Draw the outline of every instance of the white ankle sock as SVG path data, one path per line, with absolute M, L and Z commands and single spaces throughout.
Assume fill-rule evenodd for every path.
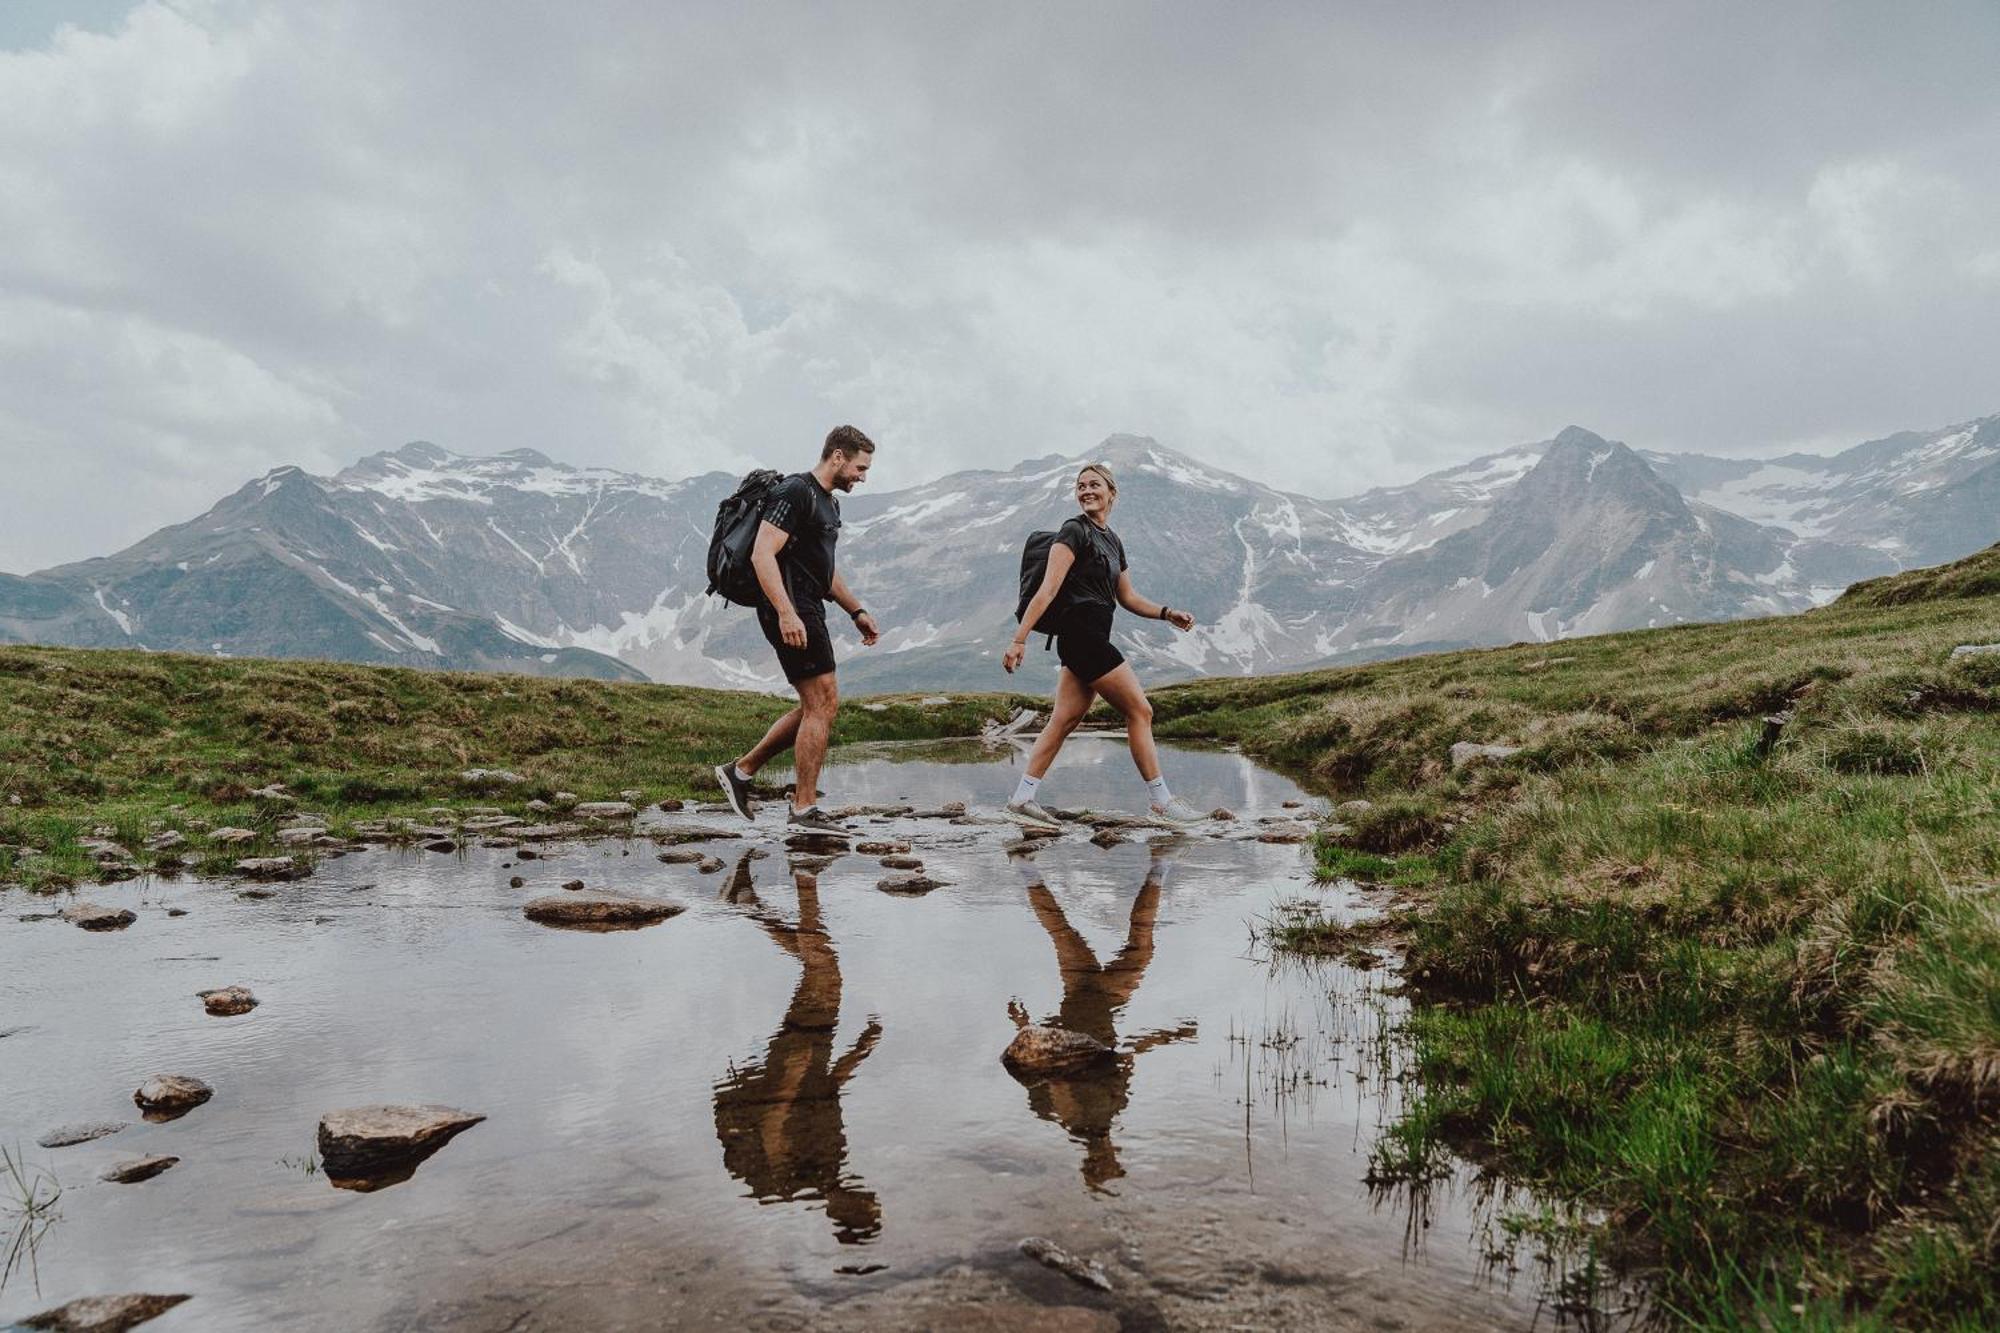
M 1016 803 L 1034 800 L 1038 788 L 1041 783 L 1042 779 L 1024 774 L 1019 780 L 1011 802 Z
M 753 776 L 745 773 L 738 765 L 732 765 L 732 772 L 737 779 L 744 782 L 750 782 Z
M 1145 783 L 1152 804 L 1163 807 L 1169 803 L 1171 796 L 1163 774 Z

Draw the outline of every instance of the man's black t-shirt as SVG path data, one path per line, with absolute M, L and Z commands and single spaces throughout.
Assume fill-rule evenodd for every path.
M 1056 541 L 1068 547 L 1076 559 L 1063 584 L 1070 602 L 1079 607 L 1101 608 L 1108 611 L 1116 607 L 1119 578 L 1128 565 L 1121 539 L 1108 528 L 1101 528 L 1085 516 L 1076 515 L 1065 522 L 1057 533 Z
M 778 556 L 789 597 L 802 613 L 818 612 L 821 603 L 830 599 L 835 566 L 835 548 L 841 525 L 839 502 L 808 472 L 788 476 L 770 493 L 762 518 L 787 533 L 789 540 Z

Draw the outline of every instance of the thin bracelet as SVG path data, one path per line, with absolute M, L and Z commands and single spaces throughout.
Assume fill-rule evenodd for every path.
M 852 621 L 857 621 L 863 615 L 869 614 L 865 607 L 859 607 L 849 614 Z

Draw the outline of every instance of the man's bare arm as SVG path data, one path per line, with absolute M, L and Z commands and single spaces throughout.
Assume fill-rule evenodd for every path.
M 836 570 L 829 591 L 838 606 L 851 615 L 862 606 L 859 598 L 850 591 L 840 573 Z M 872 614 L 864 612 L 855 619 L 856 628 L 861 633 L 863 646 L 872 646 L 879 638 L 879 628 Z
M 777 556 L 789 539 L 789 533 L 767 521 L 761 521 L 752 554 L 752 563 L 759 585 L 768 601 L 782 616 L 797 614 L 785 587 Z

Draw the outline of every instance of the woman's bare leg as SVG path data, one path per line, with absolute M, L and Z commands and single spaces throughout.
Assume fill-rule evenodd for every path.
M 1090 688 L 1100 695 L 1123 715 L 1127 727 L 1129 748 L 1142 779 L 1150 783 L 1159 778 L 1161 770 L 1152 729 L 1153 709 L 1130 663 L 1125 663 L 1091 684 Z
M 1026 768 L 1028 777 L 1039 779 L 1046 774 L 1065 741 L 1087 713 L 1095 697 L 1095 690 L 1081 682 L 1067 667 L 1060 669 L 1055 701 L 1050 720 L 1036 740 L 1030 752 Z

